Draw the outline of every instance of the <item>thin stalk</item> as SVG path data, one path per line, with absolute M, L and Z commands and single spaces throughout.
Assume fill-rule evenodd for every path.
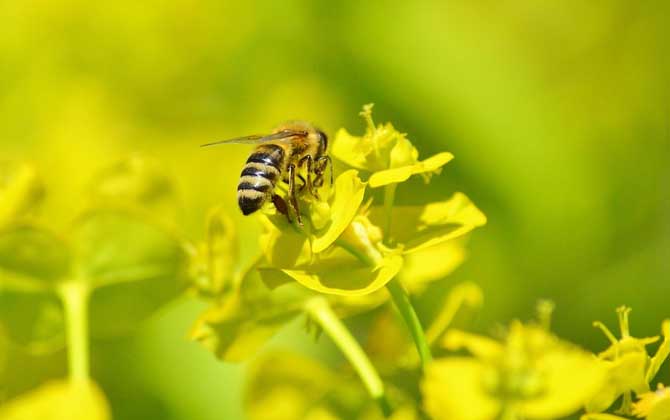
M 384 192 L 384 200 L 385 222 L 384 230 L 385 244 L 388 245 L 392 245 L 391 231 L 392 221 L 392 208 L 394 203 L 397 184 L 390 184 L 385 187 Z
M 368 392 L 371 396 L 378 404 L 385 417 L 390 417 L 392 413 L 391 406 L 386 396 L 383 383 L 379 375 L 366 354 L 355 339 L 341 321 L 332 310 L 326 300 L 320 297 L 316 297 L 308 301 L 305 306 L 305 310 L 310 317 L 321 326 L 323 330 L 334 342 L 356 371 Z
M 423 370 L 432 359 L 431 350 L 422 325 L 416 312 L 405 289 L 395 277 L 386 286 L 391 295 L 393 302 L 403 318 L 409 330 L 420 358 Z M 387 246 L 391 246 L 392 242 L 389 236 L 391 231 L 392 219 L 392 212 L 397 184 L 390 184 L 385 187 L 384 202 L 384 207 L 386 215 L 385 237 L 384 241 Z
M 428 342 L 423 327 L 406 291 L 400 282 L 395 277 L 386 286 L 391 295 L 394 303 L 404 320 L 411 334 L 421 361 L 422 367 L 424 370 L 428 363 L 432 360 L 432 356 L 429 343 Z
M 68 356 L 68 370 L 71 381 L 76 382 L 87 382 L 90 376 L 89 353 L 88 314 L 88 307 L 89 291 L 84 283 L 77 281 L 72 281 L 63 284 L 60 289 L 60 296 L 62 300 L 64 308 L 66 325 L 66 340 Z

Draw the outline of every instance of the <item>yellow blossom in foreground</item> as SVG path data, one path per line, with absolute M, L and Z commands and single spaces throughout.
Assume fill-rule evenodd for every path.
M 658 341 L 658 336 L 643 338 L 637 338 L 630 335 L 629 318 L 630 308 L 626 307 L 617 308 L 621 338 L 617 339 L 601 322 L 593 323 L 597 328 L 601 329 L 610 341 L 611 345 L 597 356 L 608 371 L 608 380 L 604 382 L 600 390 L 586 405 L 587 412 L 601 412 L 607 410 L 619 397 L 623 396 L 622 405 L 619 411 L 623 414 L 632 414 L 632 393 L 640 395 L 650 391 L 649 384 L 670 352 L 670 321 L 664 321 L 662 328 L 664 339 L 654 356 L 650 358 L 645 347 Z
M 442 343 L 450 350 L 466 349 L 474 357 L 448 357 L 434 361 L 429 367 L 422 385 L 426 410 L 435 420 L 493 420 L 498 418 L 511 419 L 548 419 L 559 418 L 574 413 L 595 393 L 605 377 L 604 369 L 588 353 L 569 343 L 560 340 L 544 328 L 537 325 L 514 322 L 504 340 L 500 341 L 459 331 L 448 332 Z
M 670 420 L 670 388 L 666 388 L 662 385 L 659 385 L 657 391 L 645 393 L 639 396 L 639 401 L 633 404 L 633 413 L 635 416 L 649 420 Z
M 338 176 L 331 194 L 323 201 L 304 199 L 302 208 L 306 209 L 305 225 L 301 228 L 289 223 L 281 214 L 271 214 L 263 216 L 265 231 L 260 243 L 268 266 L 261 268 L 262 275 L 267 284 L 274 288 L 291 279 L 317 292 L 343 296 L 358 296 L 369 295 L 381 289 L 397 274 L 409 290 L 416 291 L 423 290 L 427 282 L 442 278 L 456 267 L 464 258 L 461 245 L 453 241 L 486 223 L 486 218 L 465 195 L 457 193 L 447 200 L 419 206 L 399 206 L 392 209 L 391 217 L 396 222 L 389 234 L 397 239 L 394 248 L 384 245 L 385 233 L 379 226 L 385 222 L 383 207 L 370 207 L 370 203 L 363 203 L 366 184 L 361 181 L 356 170 L 348 170 Z
M 91 382 L 63 381 L 56 381 L 46 384 L 35 390 L 17 398 L 0 407 L 0 418 L 4 420 L 33 420 L 37 419 L 44 420 L 109 420 L 111 416 L 109 407 L 106 399 L 96 384 Z

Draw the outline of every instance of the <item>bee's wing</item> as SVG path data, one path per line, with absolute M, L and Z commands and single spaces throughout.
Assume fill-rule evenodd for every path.
M 205 147 L 222 144 L 258 144 L 273 141 L 290 141 L 291 138 L 296 137 L 303 137 L 309 134 L 305 131 L 287 130 L 283 130 L 269 135 L 254 135 L 213 142 L 201 145 L 201 147 Z

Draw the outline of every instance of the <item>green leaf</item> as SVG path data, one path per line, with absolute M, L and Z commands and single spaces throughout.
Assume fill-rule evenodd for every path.
M 131 331 L 143 320 L 182 292 L 187 283 L 186 278 L 188 261 L 180 242 L 165 230 L 134 215 L 120 211 L 99 210 L 87 214 L 76 224 L 72 232 L 75 261 L 74 277 L 87 283 L 92 290 L 90 319 L 92 335 L 105 337 L 121 335 Z
M 110 409 L 104 395 L 94 383 L 73 383 L 60 381 L 48 383 L 35 390 L 21 396 L 0 407 L 0 418 L 4 420 L 94 420 L 106 420 L 111 419 Z
M 304 286 L 321 293 L 348 296 L 360 296 L 370 294 L 384 287 L 401 269 L 403 262 L 402 257 L 397 255 L 388 255 L 383 258 L 376 268 L 372 268 L 343 251 L 338 250 L 306 267 L 290 270 L 286 268 L 282 271 Z
M 406 253 L 416 252 L 465 235 L 477 227 L 483 226 L 487 221 L 485 216 L 463 193 L 456 193 L 449 200 L 431 203 L 424 206 L 401 206 L 393 208 L 392 219 L 403 223 L 394 223 L 390 236 L 397 242 L 404 245 Z M 373 208 L 370 216 L 373 222 L 381 226 L 384 226 L 384 208 Z
M 90 297 L 90 308 L 89 320 L 91 335 L 97 338 L 113 338 L 127 335 L 137 330 L 143 321 L 149 318 L 160 309 L 178 297 L 183 293 L 186 280 L 183 276 L 178 274 L 169 276 L 151 277 L 131 282 L 110 284 L 93 290 Z
M 173 217 L 176 207 L 176 202 L 173 184 L 170 178 L 161 170 L 156 162 L 138 155 L 134 155 L 126 159 L 120 160 L 96 175 L 91 183 L 90 194 L 94 207 L 110 207 L 129 206 L 135 209 L 141 209 L 149 211 L 155 214 L 167 214 Z
M 62 349 L 64 345 L 64 322 L 61 302 L 55 294 L 49 291 L 24 293 L 11 290 L 0 290 L 0 330 L 4 330 L 9 340 L 31 354 L 36 355 L 48 354 Z
M 75 226 L 72 233 L 75 261 L 75 275 L 96 287 L 117 283 L 124 283 L 161 278 L 167 281 L 175 281 L 181 279 L 186 267 L 186 256 L 179 241 L 163 229 L 136 216 L 124 212 L 108 210 L 98 210 L 85 215 Z
M 12 221 L 23 217 L 34 209 L 42 200 L 44 196 L 44 188 L 42 183 L 33 167 L 25 164 L 21 164 L 5 162 L 0 162 L 0 227 L 4 226 Z
M 70 257 L 67 245 L 61 240 L 49 231 L 29 225 L 12 226 L 0 231 L 0 288 L 29 291 L 34 290 L 43 290 L 53 287 L 68 274 L 70 266 Z

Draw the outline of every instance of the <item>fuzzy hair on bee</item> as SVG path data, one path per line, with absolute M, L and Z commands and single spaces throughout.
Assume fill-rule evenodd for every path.
M 263 207 L 270 200 L 279 212 L 286 215 L 289 221 L 292 222 L 289 208 L 294 211 L 298 224 L 303 225 L 296 194 L 306 188 L 309 193 L 318 198 L 317 188 L 323 185 L 326 167 L 330 165 L 330 180 L 331 186 L 333 181 L 332 161 L 328 155 L 328 139 L 325 133 L 308 122 L 300 121 L 291 121 L 278 126 L 271 134 L 246 136 L 206 144 L 202 147 L 223 144 L 256 144 L 255 148 L 247 160 L 241 173 L 237 191 L 238 205 L 244 215 L 250 215 Z M 279 181 L 288 184 L 287 200 L 274 192 Z M 298 186 L 296 182 L 298 178 L 303 184 Z M 299 173 L 304 169 L 305 178 Z

